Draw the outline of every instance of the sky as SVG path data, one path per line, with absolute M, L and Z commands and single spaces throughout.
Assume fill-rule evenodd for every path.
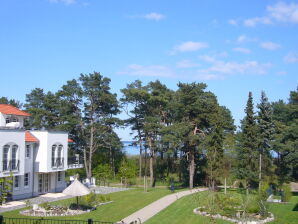
M 207 89 L 217 95 L 219 103 L 229 108 L 237 125 L 243 117 L 249 90 L 253 93 L 255 106 L 259 102 L 261 91 L 265 91 L 270 101 L 287 100 L 291 91 L 297 89 L 298 80 L 298 1 L 250 0 L 208 0 L 202 1 L 194 0 L 37 0 L 0 0 L 0 97 L 4 96 L 24 102 L 26 94 L 35 88 L 42 88 L 46 91 L 56 91 L 69 80 L 76 78 L 82 73 L 87 74 L 96 71 L 111 79 L 111 90 L 121 98 L 120 89 L 125 88 L 127 84 L 139 78 L 144 84 L 158 79 L 172 89 L 177 89 L 177 82 L 203 82 L 209 85 Z M 117 130 L 122 140 L 131 140 L 128 129 Z M 121 114 L 120 118 L 125 118 L 125 114 Z

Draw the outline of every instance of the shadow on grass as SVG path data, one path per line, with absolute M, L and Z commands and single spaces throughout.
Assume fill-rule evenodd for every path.
M 292 211 L 298 211 L 298 202 L 294 207 Z

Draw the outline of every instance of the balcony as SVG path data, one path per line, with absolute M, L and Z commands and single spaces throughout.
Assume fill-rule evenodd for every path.
M 20 160 L 4 160 L 2 163 L 2 171 L 5 172 L 18 172 L 19 170 L 20 164 Z
M 83 161 L 79 156 L 77 153 L 75 157 L 72 157 L 68 158 L 68 169 L 84 168 L 83 167 Z
M 64 168 L 64 158 L 55 158 L 53 159 L 52 160 L 52 168 L 55 169 L 60 169 Z

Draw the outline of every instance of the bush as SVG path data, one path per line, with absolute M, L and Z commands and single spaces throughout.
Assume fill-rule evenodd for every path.
M 96 207 L 98 205 L 99 201 L 96 194 L 93 192 L 91 192 L 91 193 L 83 197 L 82 198 L 79 204 L 83 205 L 87 207 L 89 206 L 92 207 Z
M 46 210 L 50 210 L 51 208 L 51 204 L 50 206 L 49 202 L 47 202 L 40 204 L 39 207 L 44 208 Z
M 292 194 L 291 189 L 289 184 L 284 184 L 282 187 L 282 189 L 284 193 L 284 202 L 289 202 L 292 196 Z

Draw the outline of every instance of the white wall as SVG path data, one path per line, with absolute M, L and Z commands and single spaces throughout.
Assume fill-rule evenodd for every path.
M 4 127 L 6 125 L 5 116 L 4 118 L 5 115 L 0 112 L 0 127 Z
M 2 169 L 3 169 L 2 165 L 3 149 L 4 145 L 9 144 L 14 144 L 18 145 L 18 152 L 17 159 L 20 160 L 19 167 L 19 171 L 17 172 L 13 172 L 13 175 L 23 175 L 24 173 L 25 161 L 24 163 L 25 151 L 25 131 L 23 130 L 1 130 L 0 128 L 0 162 L 1 160 L 0 169 L 0 177 L 10 176 L 10 173 L 3 173 Z
M 63 171 L 67 170 L 68 148 L 68 134 L 64 132 L 60 132 L 38 131 L 30 131 L 33 135 L 39 139 L 39 146 L 37 152 L 35 163 L 35 171 L 38 172 L 48 172 Z M 58 168 L 52 168 L 51 160 L 52 158 L 52 147 L 54 144 L 59 145 L 63 145 L 63 149 L 64 167 L 62 168 L 56 169 Z

